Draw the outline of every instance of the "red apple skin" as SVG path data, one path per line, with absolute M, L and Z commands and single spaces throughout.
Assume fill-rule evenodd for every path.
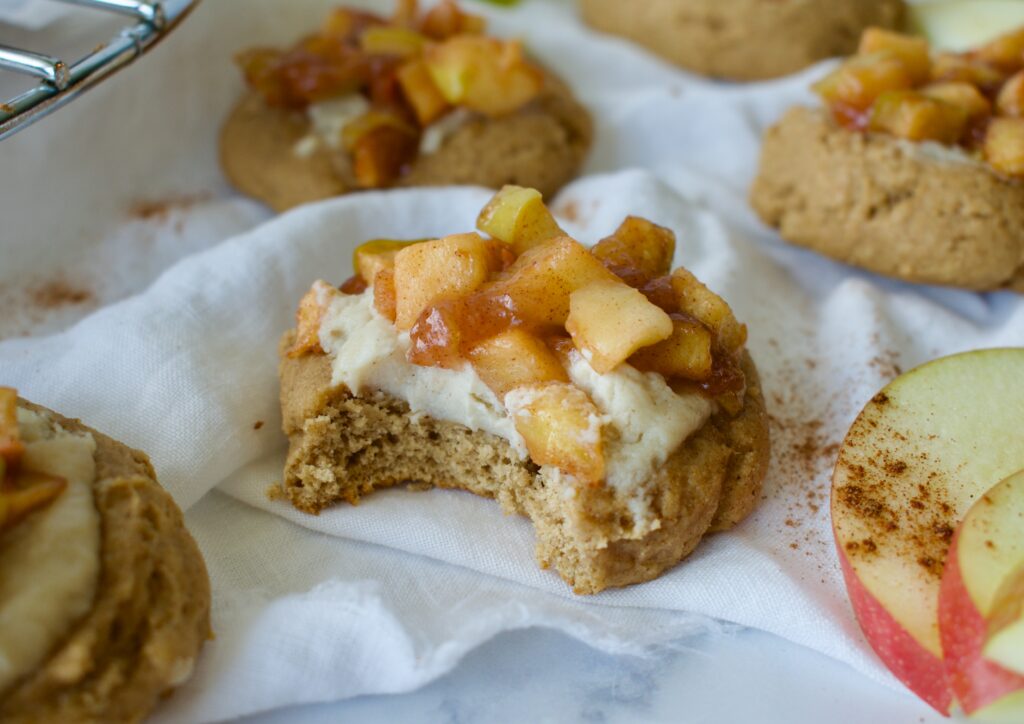
M 868 590 L 855 574 L 837 537 L 838 554 L 848 594 L 857 619 L 866 638 L 878 656 L 896 677 L 913 692 L 941 714 L 948 716 L 953 702 L 953 694 L 947 682 L 943 661 L 925 648 L 904 629 Z
M 939 599 L 940 632 L 948 681 L 965 712 L 970 714 L 1024 687 L 1024 677 L 985 658 L 983 652 L 987 631 L 987 621 L 973 603 L 962 578 L 957 552 L 960 534 L 959 528 L 954 535 L 942 578 Z

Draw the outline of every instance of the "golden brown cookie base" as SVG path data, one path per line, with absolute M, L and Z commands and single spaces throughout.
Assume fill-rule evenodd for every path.
M 589 149 L 593 133 L 588 112 L 575 100 L 564 84 L 549 75 L 543 96 L 518 112 L 499 118 L 476 118 L 454 131 L 435 153 L 419 157 L 398 185 L 403 186 L 477 185 L 493 188 L 514 184 L 538 189 L 545 197 L 551 197 L 575 176 Z M 344 162 L 322 148 L 306 159 L 293 153 L 294 146 L 310 129 L 304 113 L 267 107 L 258 96 L 250 92 L 239 101 L 225 122 L 220 135 L 220 163 L 227 177 L 240 192 L 258 199 L 277 211 L 356 190 L 346 178 Z
M 580 8 L 586 22 L 597 29 L 622 36 L 642 45 L 671 62 L 704 75 L 735 80 L 759 80 L 787 75 L 826 58 L 849 54 L 855 50 L 862 30 L 872 25 L 893 28 L 901 23 L 905 9 L 902 0 L 646 0 L 638 3 L 619 0 L 580 0 Z
M 139 722 L 155 707 L 161 697 L 187 678 L 202 645 L 210 636 L 210 588 L 206 567 L 196 544 L 184 526 L 182 514 L 169 495 L 158 484 L 147 456 L 79 423 L 22 400 L 21 405 L 44 414 L 71 431 L 91 433 L 97 443 L 95 501 L 101 520 L 101 574 L 93 607 L 36 672 L 0 695 L 0 722 Z
M 1024 184 L 999 177 L 983 164 L 941 162 L 922 157 L 896 138 L 852 132 L 837 126 L 823 109 L 794 108 L 764 136 L 759 173 L 751 191 L 751 203 L 765 222 L 779 229 L 782 238 L 849 264 L 908 281 L 984 290 L 1021 286 L 1024 269 Z
M 409 482 L 463 489 L 498 500 L 506 512 L 527 515 L 534 524 L 539 565 L 554 568 L 577 593 L 585 594 L 653 579 L 691 553 L 706 532 L 728 529 L 746 517 L 758 502 L 769 455 L 768 425 L 757 373 L 748 356 L 743 363 L 749 382 L 744 411 L 735 419 L 720 412 L 673 453 L 650 484 L 660 528 L 642 536 L 634 534 L 625 507 L 606 486 L 583 487 L 572 501 L 565 499 L 559 489 L 547 488 L 533 462 L 519 460 L 503 438 L 423 416 L 410 417 L 407 403 L 383 394 L 354 398 L 343 388 L 331 388 L 329 358 L 320 355 L 282 359 L 280 373 L 284 429 L 291 442 L 284 475 L 284 492 L 296 508 L 313 514 L 341 500 L 356 504 L 361 496 L 381 487 Z

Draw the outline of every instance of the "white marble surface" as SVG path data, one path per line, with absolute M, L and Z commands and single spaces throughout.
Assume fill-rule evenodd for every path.
M 247 724 L 325 724 L 329 722 L 402 722 L 406 724 L 494 724 L 502 722 L 602 723 L 727 722 L 862 724 L 869 722 L 899 722 L 927 724 L 947 721 L 908 692 L 881 687 L 836 661 L 766 633 L 747 629 L 689 639 L 647 658 L 605 655 L 557 632 L 533 629 L 500 635 L 466 657 L 452 673 L 417 691 L 399 695 L 361 697 L 334 704 L 291 708 L 244 719 Z

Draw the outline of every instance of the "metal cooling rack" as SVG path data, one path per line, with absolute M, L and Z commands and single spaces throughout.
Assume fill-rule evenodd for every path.
M 38 78 L 40 82 L 31 89 L 0 103 L 0 141 L 73 100 L 81 94 L 139 57 L 171 31 L 193 8 L 200 0 L 162 0 L 156 1 L 122 0 L 50 0 L 134 18 L 137 22 L 124 28 L 110 40 L 97 47 L 93 52 L 70 64 L 59 58 L 36 52 L 0 45 L 0 69 Z

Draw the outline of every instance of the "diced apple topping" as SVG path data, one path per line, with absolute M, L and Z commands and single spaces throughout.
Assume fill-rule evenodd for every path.
M 610 270 L 631 286 L 642 287 L 653 279 L 669 274 L 675 250 L 675 236 L 672 231 L 639 217 L 628 216 L 611 236 L 604 238 L 593 247 L 592 252 Z
M 601 434 L 601 421 L 599 411 L 584 391 L 568 383 L 552 382 L 543 384 L 517 388 L 505 398 L 518 432 L 522 435 L 531 458 L 537 465 L 551 465 L 567 472 L 586 484 L 599 484 L 605 477 L 605 463 Z
M 997 170 L 1010 176 L 1019 177 L 1024 177 L 1024 118 L 995 118 L 989 126 L 984 145 L 984 154 L 987 161 Z
M 917 142 L 929 141 L 962 146 L 973 155 L 986 159 L 997 172 L 1016 177 L 1022 176 L 1016 160 L 1015 125 L 1002 123 L 1002 119 L 1024 118 L 1024 27 L 1006 34 L 975 50 L 962 53 L 943 52 L 931 56 L 925 40 L 871 27 L 862 35 L 859 53 L 816 85 L 815 89 L 829 106 L 836 121 L 849 129 L 882 133 Z
M 485 25 L 484 18 L 462 11 L 453 0 L 440 0 L 423 18 L 420 25 L 421 31 L 426 35 L 437 40 L 441 40 L 464 34 L 475 34 L 483 32 Z
M 701 322 L 714 332 L 722 346 L 731 353 L 736 353 L 745 345 L 747 337 L 746 325 L 738 323 L 729 305 L 719 296 L 710 290 L 690 272 L 681 266 L 672 273 L 672 285 L 677 297 L 681 311 L 690 315 Z
M 520 254 L 529 249 L 555 237 L 565 235 L 544 203 L 538 190 L 506 184 L 490 201 L 481 212 L 477 220 L 477 229 L 495 238 L 510 245 L 516 254 Z
M 424 55 L 428 71 L 447 102 L 491 116 L 501 116 L 519 109 L 539 95 L 544 85 L 543 73 L 524 59 L 520 43 L 479 36 L 456 36 L 442 44 L 427 48 Z
M 1024 71 L 1020 71 L 1009 79 L 1000 91 L 996 102 L 997 110 L 1001 115 L 1015 117 L 1024 117 Z
M 671 335 L 663 341 L 640 349 L 629 358 L 629 364 L 643 371 L 657 372 L 667 378 L 676 377 L 699 382 L 710 379 L 713 367 L 713 334 L 704 324 L 685 315 L 676 313 L 670 315 L 673 327 Z
M 869 109 L 876 99 L 885 92 L 913 88 L 914 78 L 911 71 L 900 57 L 889 51 L 881 51 L 864 55 L 854 56 L 815 85 L 814 90 L 829 103 L 848 108 L 863 111 Z
M 492 246 L 479 235 L 471 233 L 454 235 L 413 245 L 398 251 L 394 261 L 394 281 L 396 293 L 396 312 L 395 323 L 398 329 L 409 330 L 426 307 L 444 298 L 463 296 L 479 288 L 498 267 Z
M 602 374 L 609 372 L 640 348 L 655 344 L 670 337 L 673 332 L 672 320 L 664 311 L 650 302 L 642 293 L 620 281 L 595 281 L 570 294 L 570 310 L 565 326 L 574 343 L 594 370 Z
M 569 382 L 568 377 L 559 359 L 541 339 L 520 328 L 514 328 L 476 344 L 468 350 L 467 357 L 484 383 L 501 399 L 512 389 L 549 382 Z
M 880 96 L 872 107 L 868 128 L 873 131 L 883 132 L 913 141 L 931 140 L 947 144 L 955 144 L 963 134 L 967 125 L 967 115 L 964 109 L 913 91 L 891 91 Z
M 425 37 L 417 32 L 408 28 L 400 27 L 375 26 L 366 29 L 360 36 L 360 46 L 363 51 L 372 55 L 390 55 L 404 58 L 417 55 L 421 53 L 427 41 Z
M 915 83 L 921 83 L 929 78 L 931 66 L 928 43 L 926 39 L 902 34 L 875 27 L 865 29 L 862 35 L 858 52 L 861 56 L 879 52 L 887 52 L 898 58 L 907 70 Z
M 296 335 L 293 344 L 286 354 L 294 359 L 311 353 L 322 353 L 319 334 L 320 328 L 324 315 L 332 300 L 339 294 L 338 290 L 322 280 L 317 280 L 301 300 L 296 315 Z

